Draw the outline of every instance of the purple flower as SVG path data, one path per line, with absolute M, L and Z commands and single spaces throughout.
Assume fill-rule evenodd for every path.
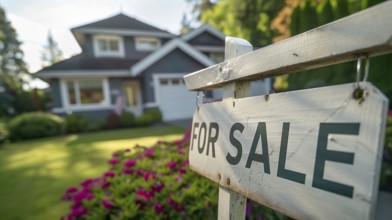
M 112 209 L 113 207 L 113 205 L 111 201 L 107 200 L 102 200 L 101 202 L 104 207 L 104 208 L 108 209 Z
M 178 173 L 181 174 L 185 174 L 186 173 L 186 169 L 181 168 L 181 169 L 178 170 Z
M 162 182 L 158 182 L 158 183 L 152 186 L 151 185 L 151 189 L 154 193 L 155 192 L 159 193 L 164 187 L 164 184 Z
M 183 180 L 183 177 L 180 175 L 176 177 L 175 180 L 177 182 L 179 182 Z
M 153 191 L 149 192 L 146 191 L 142 188 L 140 188 L 136 190 L 136 195 L 138 195 L 138 196 L 147 200 L 150 200 L 153 196 L 154 198 L 154 193 Z
M 130 174 L 130 175 L 134 173 L 134 170 L 125 168 L 126 169 L 123 169 L 122 173 L 125 174 Z
M 118 164 L 120 161 L 116 159 L 110 159 L 108 162 L 109 164 L 114 165 Z
M 118 152 L 114 152 L 112 155 L 113 158 L 121 156 L 120 155 L 120 153 Z
M 132 159 L 130 159 L 128 160 L 123 164 L 127 167 L 133 167 L 136 163 L 136 161 Z
M 154 154 L 154 149 L 152 148 L 146 148 L 144 151 L 144 156 L 148 158 L 153 158 Z
M 167 166 L 172 169 L 178 166 L 178 163 L 174 161 L 171 161 L 167 163 Z
M 94 194 L 90 193 L 88 193 L 86 197 L 86 199 L 90 201 L 90 200 L 94 199 L 95 195 L 94 197 Z
M 139 207 L 140 210 L 143 210 L 146 204 L 144 201 L 137 199 L 136 198 L 135 202 Z
M 76 194 L 75 194 L 73 198 L 74 202 L 79 203 L 77 202 L 81 202 L 84 198 L 86 198 L 89 192 L 90 191 L 86 188 L 83 188 L 83 190 Z
M 124 152 L 130 152 L 131 150 L 127 148 L 127 149 L 124 150 Z
M 88 210 L 86 208 L 80 207 L 76 207 L 78 208 L 73 209 L 71 213 L 71 215 L 75 217 L 79 217 L 84 215 L 87 214 Z
M 81 183 L 81 187 L 82 186 L 86 188 L 90 186 L 94 181 L 93 179 L 88 179 L 84 181 Z
M 262 216 L 258 216 L 257 220 L 263 220 Z
M 182 162 L 182 166 L 184 167 L 189 165 L 189 160 L 186 160 Z
M 109 187 L 110 185 L 110 183 L 105 180 L 104 180 L 101 186 L 102 189 L 105 189 Z
M 79 190 L 75 187 L 71 187 L 67 189 L 66 192 L 67 194 L 71 194 L 76 192 Z
M 246 205 L 246 217 L 250 217 L 251 213 L 252 209 L 251 211 L 251 204 L 248 202 Z
M 156 213 L 163 213 L 165 209 L 165 206 L 158 203 L 156 203 L 155 202 L 154 207 Z
M 105 173 L 104 172 L 104 177 L 114 177 L 116 175 L 114 171 L 109 171 Z

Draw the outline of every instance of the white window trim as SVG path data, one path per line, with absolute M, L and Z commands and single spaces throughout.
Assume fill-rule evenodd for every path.
M 123 37 L 119 36 L 107 35 L 94 35 L 93 38 L 93 48 L 95 57 L 125 57 L 125 54 Z M 101 51 L 99 48 L 98 40 L 115 40 L 119 42 L 119 51 Z
M 80 78 L 74 78 L 72 79 L 60 79 L 60 88 L 62 103 L 63 109 L 70 110 L 93 110 L 111 107 L 111 97 L 109 91 L 110 91 L 108 79 L 106 78 L 93 78 L 95 79 L 99 79 L 102 81 L 102 85 L 104 98 L 104 103 L 102 104 L 73 104 L 69 103 L 68 87 L 66 82 L 68 81 L 77 80 L 84 80 Z M 78 83 L 75 84 L 76 91 L 76 95 L 77 103 L 80 103 L 80 97 L 79 92 Z
M 159 38 L 145 37 L 136 37 L 135 40 L 135 49 L 138 51 L 153 51 L 161 47 L 161 40 Z M 151 49 L 140 48 L 140 46 L 139 46 L 141 41 L 143 41 L 156 42 L 157 44 L 157 48 Z

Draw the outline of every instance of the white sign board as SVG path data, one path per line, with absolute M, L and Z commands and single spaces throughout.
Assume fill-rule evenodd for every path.
M 363 98 L 356 99 L 352 96 L 357 84 L 350 84 L 262 96 L 229 100 L 201 105 L 194 115 L 193 119 L 190 150 L 190 165 L 193 170 L 214 181 L 255 201 L 298 219 L 368 219 L 373 218 L 376 205 L 386 116 L 388 101 L 378 89 L 368 83 L 364 83 L 360 85 L 364 91 Z

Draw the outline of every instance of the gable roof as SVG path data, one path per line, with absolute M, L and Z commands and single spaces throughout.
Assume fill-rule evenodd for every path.
M 205 32 L 207 32 L 224 41 L 225 41 L 225 35 L 221 32 L 214 28 L 208 24 L 205 24 L 200 27 L 183 35 L 182 38 L 183 40 L 188 42 L 197 37 Z
M 169 32 L 162 30 L 158 28 L 145 23 L 121 13 L 114 16 L 101 20 L 91 23 L 73 28 L 71 29 L 73 30 L 91 28 L 118 29 L 127 29 L 147 31 L 160 32 L 171 34 Z
M 169 32 L 158 28 L 140 21 L 134 18 L 128 16 L 121 13 L 111 17 L 91 23 L 76 27 L 71 29 L 71 31 L 75 37 L 80 46 L 82 45 L 85 39 L 85 34 L 103 34 L 114 35 L 133 36 L 154 37 L 167 38 L 171 38 L 175 36 Z
M 163 46 L 163 47 L 156 51 L 150 54 L 142 60 L 137 63 L 133 66 L 131 68 L 131 74 L 132 76 L 136 76 L 138 75 L 145 70 L 164 57 L 168 54 L 176 49 L 180 49 L 180 50 L 194 58 L 194 59 L 207 67 L 212 65 L 215 64 L 212 60 L 202 53 L 193 48 L 192 46 L 185 42 L 180 39 L 175 38 L 170 41 Z

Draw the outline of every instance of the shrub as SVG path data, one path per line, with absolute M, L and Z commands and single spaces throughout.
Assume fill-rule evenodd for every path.
M 162 115 L 159 109 L 157 108 L 148 108 L 150 109 L 146 109 L 144 113 L 144 114 L 149 115 L 151 116 L 154 121 L 154 122 L 158 122 L 162 121 Z
M 110 129 L 119 128 L 120 126 L 120 119 L 118 115 L 113 112 L 112 112 L 107 116 L 105 124 L 105 128 Z
M 66 128 L 66 132 L 69 133 L 80 133 L 87 130 L 89 126 L 89 121 L 86 117 L 79 115 L 69 115 L 65 117 Z
M 387 120 L 387 124 L 386 131 L 384 149 L 384 156 L 383 161 L 380 178 L 380 189 L 392 192 L 392 116 L 389 116 Z
M 86 180 L 81 183 L 81 187 L 72 187 L 68 189 L 63 197 L 64 200 L 71 202 L 71 210 L 63 219 L 93 219 L 97 220 L 104 219 L 211 219 L 216 218 L 217 199 L 218 185 L 190 171 L 187 158 L 188 140 L 184 139 L 171 143 L 159 142 L 152 148 L 137 146 L 133 149 L 115 152 L 108 162 L 112 167 L 100 177 Z
M 132 127 L 135 123 L 135 117 L 133 113 L 131 112 L 123 112 L 121 116 L 120 117 L 120 123 L 121 127 Z
M 47 113 L 35 112 L 25 113 L 18 116 L 10 120 L 8 126 L 9 126 L 10 138 L 12 140 L 20 140 L 37 138 L 44 137 L 52 136 L 61 134 L 64 130 L 64 123 L 63 119 L 58 116 L 51 114 Z
M 0 122 L 0 144 L 4 143 L 8 138 L 9 133 L 7 128 L 5 124 L 5 123 Z
M 101 119 L 98 120 L 92 123 L 90 123 L 86 131 L 91 131 L 89 132 L 102 130 L 106 127 L 106 123 L 105 120 Z
M 143 115 L 140 116 L 135 119 L 135 125 L 138 126 L 149 126 L 157 122 L 159 122 L 162 120 L 162 116 L 161 113 L 158 108 L 151 108 L 145 110 Z
M 148 114 L 144 114 L 140 116 L 135 119 L 135 125 L 138 126 L 149 126 L 153 124 L 154 124 L 154 120 L 153 116 L 152 116 Z

